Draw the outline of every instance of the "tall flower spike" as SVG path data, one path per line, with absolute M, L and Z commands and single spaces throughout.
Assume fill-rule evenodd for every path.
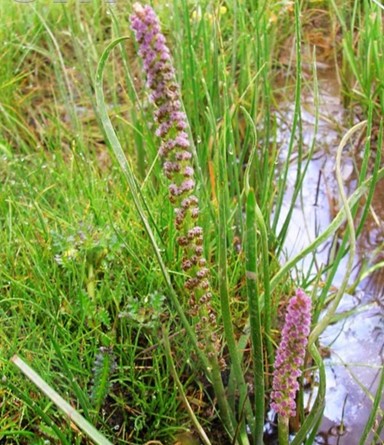
M 163 160 L 163 169 L 165 176 L 172 182 L 169 186 L 169 198 L 175 208 L 175 226 L 179 233 L 177 241 L 183 253 L 182 262 L 182 268 L 186 275 L 185 288 L 189 295 L 190 309 L 191 315 L 198 316 L 207 323 L 197 323 L 198 335 L 202 343 L 206 343 L 215 325 L 216 316 L 210 304 L 211 296 L 209 281 L 207 280 L 208 270 L 205 266 L 206 261 L 203 257 L 203 230 L 196 223 L 199 212 L 199 205 L 198 198 L 193 194 L 195 189 L 194 171 L 191 161 L 192 157 L 190 140 L 187 131 L 188 125 L 186 116 L 182 108 L 180 89 L 176 79 L 169 49 L 166 44 L 166 40 L 160 29 L 159 21 L 153 9 L 135 2 L 133 6 L 133 13 L 131 17 L 131 26 L 134 31 L 139 47 L 139 54 L 142 58 L 151 100 L 156 107 L 155 118 L 157 125 L 156 134 L 161 141 L 159 153 Z M 208 345 L 208 352 L 218 351 L 219 345 L 217 340 L 214 345 Z
M 295 399 L 299 386 L 297 380 L 300 376 L 302 372 L 300 368 L 303 367 L 306 348 L 310 331 L 311 315 L 311 300 L 300 288 L 290 300 L 288 306 L 280 343 L 276 354 L 274 375 L 272 387 L 271 400 L 272 398 L 271 408 L 275 410 L 281 416 L 287 418 L 296 414 L 296 406 Z

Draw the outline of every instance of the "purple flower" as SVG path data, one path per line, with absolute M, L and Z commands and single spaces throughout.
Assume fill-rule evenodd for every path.
M 146 84 L 150 92 L 150 97 L 156 109 L 154 115 L 157 126 L 156 133 L 161 142 L 159 152 L 163 162 L 163 172 L 171 182 L 168 188 L 170 201 L 175 205 L 175 227 L 180 233 L 177 239 L 178 244 L 182 250 L 181 267 L 186 276 L 184 285 L 188 292 L 191 306 L 190 313 L 208 321 L 207 323 L 200 323 L 207 331 L 200 330 L 199 335 L 202 344 L 208 347 L 209 353 L 220 350 L 218 340 L 211 344 L 205 340 L 212 338 L 212 328 L 216 328 L 216 317 L 213 309 L 210 304 L 211 294 L 206 261 L 203 257 L 203 230 L 195 224 L 199 214 L 199 205 L 198 200 L 193 194 L 195 189 L 194 170 L 192 164 L 191 141 L 187 132 L 188 124 L 186 115 L 182 108 L 181 96 L 170 54 L 164 35 L 161 33 L 159 21 L 152 7 L 134 3 L 133 8 L 133 13 L 131 17 L 131 25 L 136 37 L 146 76 Z
M 131 17 L 131 25 L 134 30 L 147 79 L 147 86 L 151 92 L 150 97 L 157 108 L 155 112 L 155 119 L 158 124 L 156 134 L 161 140 L 159 154 L 164 160 L 163 168 L 166 175 L 173 183 L 169 190 L 173 202 L 177 204 L 176 196 L 182 198 L 189 195 L 195 187 L 193 179 L 194 171 L 190 163 L 192 157 L 190 151 L 191 143 L 187 132 L 188 124 L 186 116 L 182 108 L 180 90 L 175 77 L 175 72 L 165 38 L 160 29 L 159 21 L 153 9 L 149 5 L 144 6 L 136 2 L 133 6 L 133 13 Z M 170 165 L 179 165 L 178 169 L 171 169 Z M 183 175 L 177 174 L 181 171 L 185 173 Z M 188 180 L 183 180 L 187 176 Z
M 271 406 L 278 414 L 284 417 L 296 416 L 296 406 L 295 399 L 299 386 L 297 380 L 302 373 L 300 368 L 303 366 L 308 337 L 310 331 L 311 317 L 311 300 L 300 288 L 290 300 L 288 306 L 280 343 L 276 354 L 271 397 L 272 401 Z

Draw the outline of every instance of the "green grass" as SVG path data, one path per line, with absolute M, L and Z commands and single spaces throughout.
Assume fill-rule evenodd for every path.
M 309 352 L 314 359 L 313 369 L 321 375 L 319 395 L 309 416 L 300 409 L 302 425 L 293 443 L 312 443 L 323 411 L 324 367 L 316 347 L 319 335 L 333 319 L 338 302 L 349 284 L 346 279 L 328 307 L 334 277 L 343 260 L 353 253 L 371 209 L 375 188 L 384 175 L 380 169 L 384 99 L 382 11 L 374 2 L 354 0 L 284 3 L 187 1 L 153 2 L 172 51 L 194 142 L 202 227 L 205 233 L 205 254 L 211 266 L 218 319 L 217 330 L 227 362 L 227 382 L 208 370 L 207 360 L 196 346 L 193 321 L 188 318 L 171 204 L 167 200 L 167 183 L 157 156 L 158 142 L 154 134 L 152 113 L 128 20 L 133 2 L 70 2 L 61 5 L 47 0 L 25 4 L 14 2 L 0 5 L 0 13 L 7 26 L 0 28 L 0 41 L 4 42 L 0 67 L 0 376 L 0 440 L 1 444 L 92 443 L 9 361 L 16 353 L 105 437 L 117 444 L 173 443 L 194 439 L 188 431 L 198 431 L 214 444 L 225 443 L 217 431 L 228 429 L 240 444 L 261 444 L 264 421 L 272 382 L 273 358 L 284 307 L 297 286 L 307 286 L 315 306 Z M 303 180 L 310 162 L 321 148 L 315 143 L 309 148 L 303 143 L 301 97 L 307 89 L 317 90 L 317 72 L 299 51 L 318 42 L 317 58 L 337 68 L 348 117 L 343 134 L 352 142 L 353 116 L 367 121 L 365 128 L 355 128 L 365 135 L 361 157 L 355 161 L 356 191 L 340 200 L 345 205 L 324 232 L 307 249 L 285 263 L 281 261 L 292 209 L 301 197 Z M 316 255 L 316 248 L 333 236 L 340 244 L 324 270 L 314 270 L 297 283 L 292 273 L 305 255 Z M 281 162 L 275 111 L 283 101 L 295 104 L 287 159 Z M 295 154 L 298 167 L 291 204 L 285 201 L 290 159 Z M 377 392 L 363 438 L 380 419 L 380 396 Z M 338 37 L 324 49 L 321 38 L 330 34 Z M 285 220 L 280 219 L 283 204 L 291 207 Z M 109 118 L 117 134 L 104 131 Z M 248 395 L 248 382 L 255 382 L 255 394 Z M 220 400 L 219 392 L 225 385 L 227 401 Z M 222 427 L 215 400 L 219 396 Z M 251 439 L 246 438 L 246 423 L 252 430 Z M 227 423 L 222 409 L 229 408 Z M 292 53 L 285 54 L 288 39 Z M 319 321 L 324 308 L 328 315 Z M 127 36 L 119 45 L 116 38 Z

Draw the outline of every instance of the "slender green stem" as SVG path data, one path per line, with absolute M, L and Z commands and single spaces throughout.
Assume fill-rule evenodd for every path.
M 228 210 L 227 179 L 225 175 L 227 171 L 226 154 L 226 140 L 224 134 L 224 140 L 221 145 L 221 150 L 218 157 L 218 170 L 219 174 L 218 183 L 219 213 L 219 242 L 218 246 L 219 264 L 219 292 L 220 296 L 221 312 L 223 323 L 226 343 L 228 347 L 237 387 L 238 387 L 240 397 L 239 404 L 240 407 L 245 406 L 247 422 L 253 424 L 254 415 L 252 411 L 247 392 L 248 392 L 240 362 L 238 349 L 235 338 L 230 306 L 227 277 L 227 262 Z M 244 419 L 240 417 L 239 422 L 239 432 L 241 443 L 248 443 Z M 233 407 L 235 406 L 234 393 L 230 397 L 234 400 L 229 400 Z
M 314 343 L 309 347 L 309 351 L 317 366 L 319 370 L 319 380 L 318 393 L 315 401 L 309 414 L 305 419 L 300 429 L 296 434 L 294 438 L 291 443 L 291 445 L 302 445 L 306 438 L 315 428 L 318 425 L 322 418 L 325 405 L 326 381 L 326 376 L 324 364 L 321 356 Z
M 87 286 L 87 292 L 90 298 L 93 300 L 95 299 L 95 293 L 96 287 L 95 278 L 94 267 L 92 263 L 89 263 L 88 266 L 88 270 L 87 283 L 86 288 Z
M 268 236 L 266 224 L 261 211 L 255 200 L 255 221 L 260 233 L 262 266 L 263 272 L 263 282 L 264 292 L 263 296 L 264 308 L 264 339 L 267 351 L 268 359 L 268 364 L 267 368 L 269 372 L 274 361 L 274 352 L 271 340 L 271 303 L 269 262 L 270 260 L 268 245 Z
M 168 334 L 163 326 L 163 335 L 165 351 L 171 370 L 172 375 L 180 394 L 181 398 L 194 426 L 200 437 L 200 438 L 204 445 L 212 445 L 205 431 L 196 416 L 188 400 L 186 395 L 182 384 L 179 378 L 177 373 L 172 355 Z
M 350 275 L 353 267 L 355 257 L 356 245 L 356 241 L 353 217 L 351 211 L 344 189 L 344 187 L 341 170 L 341 157 L 343 149 L 352 135 L 366 125 L 366 120 L 357 124 L 346 133 L 342 139 L 337 150 L 336 159 L 336 178 L 341 202 L 346 216 L 350 240 L 349 244 L 350 250 L 344 278 L 330 307 L 327 312 L 318 323 L 312 332 L 309 339 L 309 344 L 314 342 L 329 324 L 335 313 L 348 284 Z
M 55 340 L 51 334 L 50 336 L 50 340 L 53 346 L 60 361 L 62 367 L 78 400 L 80 404 L 86 419 L 90 421 L 91 417 L 90 412 L 91 408 L 89 399 L 89 395 L 87 393 L 87 389 L 82 389 L 79 384 L 75 376 L 68 365 L 68 364 L 63 355 L 59 345 Z
M 279 445 L 289 445 L 289 417 L 284 417 L 280 415 L 278 417 L 278 433 Z
M 380 439 L 381 437 L 381 432 L 383 431 L 384 427 L 384 417 L 383 415 L 380 422 L 376 428 L 374 434 L 377 439 Z
M 375 396 L 372 405 L 368 419 L 366 423 L 362 434 L 359 441 L 359 445 L 363 445 L 367 443 L 367 439 L 370 433 L 375 427 L 375 420 L 379 417 L 381 409 L 380 408 L 380 404 L 382 400 L 384 392 L 384 366 L 381 366 L 380 377 Z
M 280 231 L 277 236 L 279 241 L 279 249 L 283 247 L 286 235 L 296 200 L 300 191 L 300 184 L 302 180 L 301 164 L 302 158 L 302 146 L 301 109 L 302 105 L 301 100 L 301 85 L 302 81 L 301 76 L 301 32 L 299 16 L 300 16 L 300 2 L 295 0 L 295 27 L 296 49 L 295 53 L 296 57 L 296 73 L 295 96 L 295 104 L 293 114 L 288 151 L 286 156 L 286 160 L 279 184 L 279 190 L 277 199 L 273 224 L 273 233 L 276 233 L 285 193 L 290 163 L 292 152 L 296 142 L 296 130 L 299 129 L 298 155 L 297 170 L 294 189 L 290 206 Z
M 219 366 L 217 360 L 213 360 L 211 364 L 210 372 L 212 379 L 212 385 L 214 389 L 215 395 L 217 399 L 219 407 L 219 414 L 222 421 L 224 427 L 229 435 L 233 440 L 235 436 L 236 427 L 237 423 L 234 414 L 230 408 L 221 375 L 221 371 Z
M 356 235 L 358 236 L 364 228 L 365 223 L 368 215 L 371 209 L 372 200 L 376 189 L 376 187 L 371 187 L 368 192 L 367 197 L 363 211 L 360 218 L 359 224 L 356 230 Z M 382 150 L 376 150 L 374 167 L 372 173 L 372 177 L 375 178 L 379 169 L 381 164 L 382 154 Z M 367 140 L 365 145 L 368 146 L 371 144 L 372 132 L 372 122 L 373 116 L 369 114 L 367 121 Z M 384 121 L 382 118 L 380 121 L 378 134 L 377 141 L 377 147 L 383 147 L 383 129 Z M 363 181 L 365 176 L 363 177 L 360 172 L 359 178 L 359 182 Z M 364 149 L 364 156 L 366 156 L 366 149 Z M 374 178 L 375 185 L 377 181 Z
M 253 361 L 254 386 L 255 394 L 255 409 L 256 417 L 252 434 L 256 445 L 263 445 L 264 416 L 265 411 L 264 376 L 263 343 L 261 319 L 259 303 L 258 281 L 257 246 L 257 233 L 256 200 L 253 189 L 249 189 L 246 204 L 246 241 L 245 245 L 246 253 L 246 277 L 249 312 Z

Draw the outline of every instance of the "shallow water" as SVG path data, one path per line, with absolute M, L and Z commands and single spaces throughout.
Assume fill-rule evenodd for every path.
M 384 269 L 379 269 L 361 282 L 353 295 L 345 294 L 338 310 L 339 314 L 355 308 L 354 314 L 328 327 L 321 337 L 320 344 L 329 351 L 329 357 L 325 359 L 327 383 L 326 404 L 323 421 L 317 444 L 357 445 L 370 412 L 384 358 Z M 320 93 L 318 130 L 316 134 L 314 100 L 311 93 L 304 94 L 302 99 L 303 139 L 307 148 L 315 141 L 314 157 L 310 162 L 300 195 L 295 205 L 285 244 L 286 257 L 292 258 L 324 230 L 338 211 L 339 201 L 335 173 L 335 161 L 336 151 L 342 137 L 348 129 L 343 128 L 344 114 L 335 73 L 331 71 L 323 71 L 319 80 Z M 383 260 L 384 220 L 384 192 L 378 187 L 372 206 L 374 216 L 369 218 L 358 242 L 353 273 L 350 277 L 350 284 L 364 263 L 372 265 Z M 355 166 L 359 164 L 361 146 L 356 138 L 343 150 L 342 163 L 342 174 L 346 191 L 351 192 L 356 185 Z M 277 112 L 280 125 L 281 162 L 286 159 L 290 134 L 289 127 L 293 114 L 293 106 L 289 104 L 283 105 Z M 326 265 L 332 248 L 332 238 L 317 250 L 315 268 L 313 258 L 308 256 L 297 268 L 301 271 L 314 273 L 322 265 Z M 298 165 L 293 160 L 290 167 L 288 184 L 280 220 L 283 221 L 289 209 Z M 334 280 L 334 287 L 340 285 L 345 273 L 346 258 Z M 384 443 L 384 435 L 373 443 Z

